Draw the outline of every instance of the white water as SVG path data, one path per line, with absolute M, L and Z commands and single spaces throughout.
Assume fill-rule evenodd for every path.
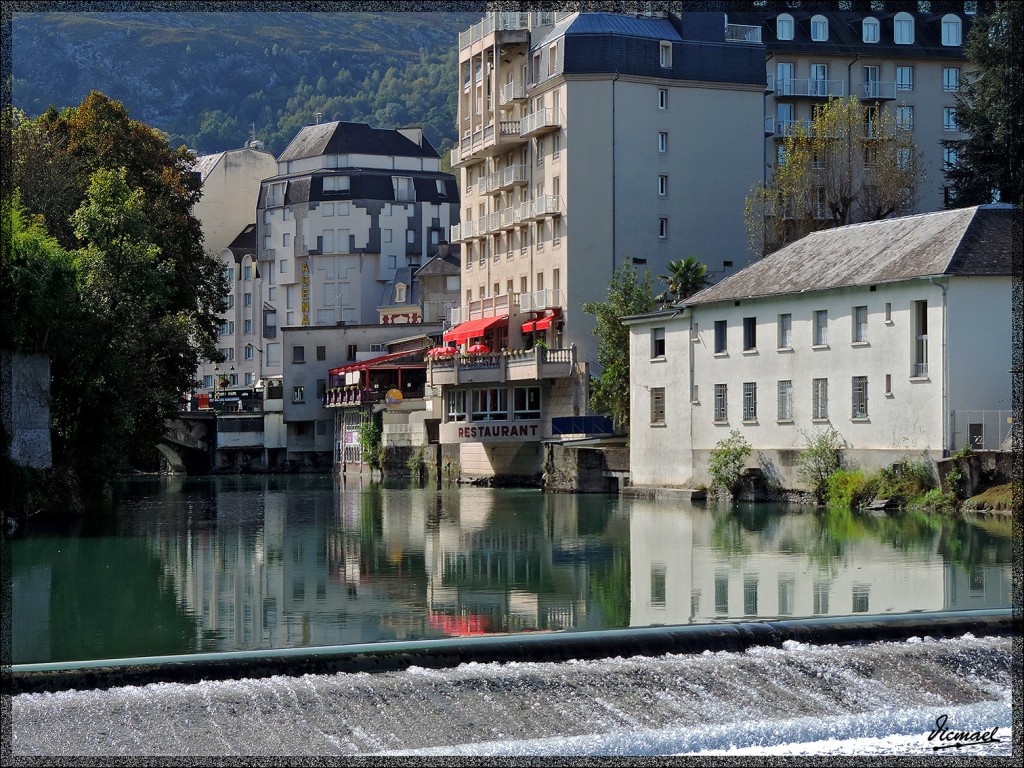
M 1000 743 L 943 751 L 961 756 L 1011 753 L 1011 640 L 966 636 L 951 640 L 920 640 L 847 647 L 789 644 L 783 649 L 755 648 L 743 653 L 713 653 L 558 663 L 468 664 L 445 670 L 411 669 L 402 673 L 324 675 L 210 682 L 193 685 L 165 684 L 94 691 L 19 695 L 12 699 L 12 742 L 14 755 L 327 755 L 350 754 L 569 755 L 742 754 L 933 754 L 927 735 L 943 713 L 951 730 L 988 730 L 996 726 Z

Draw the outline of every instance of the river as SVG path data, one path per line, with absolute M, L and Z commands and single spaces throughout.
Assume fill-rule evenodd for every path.
M 598 495 L 550 495 L 535 490 L 416 486 L 325 476 L 150 477 L 121 484 L 111 516 L 60 526 L 32 525 L 11 540 L 13 663 L 51 662 L 561 630 L 584 630 L 774 618 L 997 608 L 1010 606 L 1012 548 L 1009 524 L 912 515 L 873 517 L 790 506 L 693 504 Z

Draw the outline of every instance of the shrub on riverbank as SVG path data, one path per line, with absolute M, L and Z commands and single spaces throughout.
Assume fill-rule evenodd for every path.
M 713 488 L 717 490 L 726 490 L 735 497 L 739 488 L 744 467 L 752 449 L 738 430 L 732 430 L 729 437 L 721 439 L 710 452 L 708 471 L 711 476 Z

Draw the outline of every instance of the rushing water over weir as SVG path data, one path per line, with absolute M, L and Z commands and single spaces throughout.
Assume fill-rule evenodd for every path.
M 503 754 L 650 754 L 776 742 L 787 735 L 798 739 L 926 732 L 944 712 L 962 727 L 1010 726 L 1011 651 L 1009 638 L 966 635 L 952 639 L 913 638 L 848 646 L 811 646 L 791 640 L 779 648 L 754 645 L 746 650 L 563 662 L 471 663 L 448 669 L 409 668 L 401 672 L 305 675 L 18 695 L 13 698 L 13 749 L 15 754 L 112 755 L 287 755 L 425 751 Z

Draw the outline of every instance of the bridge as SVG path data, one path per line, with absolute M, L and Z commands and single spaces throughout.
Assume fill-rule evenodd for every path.
M 212 411 L 181 412 L 176 418 L 167 420 L 165 435 L 157 447 L 174 473 L 207 474 L 213 466 L 216 447 L 216 414 Z

